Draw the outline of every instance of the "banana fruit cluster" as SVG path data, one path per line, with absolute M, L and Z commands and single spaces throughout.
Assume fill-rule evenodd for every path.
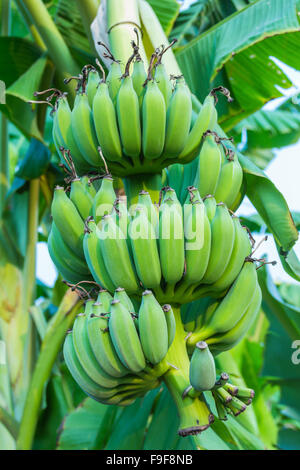
M 199 342 L 205 342 L 210 348 L 211 352 L 215 355 L 232 348 L 243 338 L 255 320 L 259 312 L 261 303 L 262 295 L 258 280 L 255 262 L 247 259 L 241 271 L 225 296 L 221 300 L 209 298 L 203 299 L 199 303 L 195 302 L 195 310 L 191 308 L 190 313 L 187 311 L 184 319 L 186 331 L 192 332 L 187 341 L 187 347 L 192 352 Z
M 63 350 L 66 363 L 73 377 L 82 390 L 96 400 L 106 404 L 116 404 L 123 406 L 131 404 L 136 398 L 144 395 L 147 391 L 157 387 L 160 382 L 160 378 L 168 369 L 168 365 L 164 360 L 175 335 L 175 321 L 172 308 L 168 305 L 161 307 L 151 291 L 144 291 L 138 313 L 134 313 L 134 306 L 123 288 L 117 288 L 113 297 L 105 290 L 100 291 L 97 301 L 92 300 L 86 301 L 85 310 L 76 317 L 72 331 L 69 331 L 66 337 Z
M 224 144 L 224 139 L 220 138 L 215 132 L 209 130 L 203 134 L 203 142 L 199 156 L 190 165 L 184 166 L 176 163 L 168 167 L 166 171 L 166 177 L 169 185 L 175 189 L 178 197 L 182 203 L 186 197 L 186 188 L 191 180 L 196 188 L 197 188 L 202 198 L 208 195 L 213 195 L 217 203 L 222 202 L 231 210 L 236 210 L 240 202 L 241 196 L 241 189 L 243 181 L 243 171 L 236 154 Z
M 209 129 L 214 129 L 217 122 L 217 112 L 215 106 L 215 89 L 207 96 L 200 111 L 196 114 L 192 108 L 192 97 L 183 77 L 169 77 L 162 62 L 162 57 L 166 49 L 163 47 L 152 55 L 148 71 L 146 71 L 136 46 L 134 52 L 129 59 L 123 74 L 119 63 L 111 55 L 112 63 L 107 77 L 102 69 L 102 79 L 93 66 L 84 66 L 80 77 L 72 77 L 78 80 L 77 95 L 72 110 L 69 105 L 65 94 L 59 93 L 53 111 L 53 140 L 60 155 L 62 148 L 69 150 L 78 175 L 103 168 L 103 156 L 110 170 L 114 175 L 122 177 L 134 174 L 159 173 L 162 169 L 175 162 L 182 164 L 192 161 L 199 153 L 203 134 Z

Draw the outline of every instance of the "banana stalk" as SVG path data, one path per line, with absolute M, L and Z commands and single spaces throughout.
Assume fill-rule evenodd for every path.
M 208 407 L 202 394 L 195 398 L 188 396 L 183 397 L 184 390 L 190 385 L 189 374 L 190 363 L 186 348 L 186 333 L 183 327 L 180 314 L 180 309 L 174 306 L 172 306 L 176 323 L 176 332 L 175 337 L 165 359 L 170 367 L 163 377 L 163 379 L 173 398 L 176 405 L 180 420 L 180 427 L 178 432 L 181 436 L 185 436 L 197 434 L 208 428 L 213 421 L 213 416 Z

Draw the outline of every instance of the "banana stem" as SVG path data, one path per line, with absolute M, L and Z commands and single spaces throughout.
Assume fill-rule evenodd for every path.
M 26 10 L 22 2 L 22 0 L 15 0 L 15 1 L 22 16 L 27 26 L 27 27 L 31 34 L 33 39 L 38 46 L 44 51 L 48 50 L 47 49 L 39 33 L 30 16 Z
M 162 185 L 162 179 L 161 174 L 149 174 L 145 175 L 134 175 L 127 177 L 123 179 L 126 194 L 127 198 L 128 207 L 134 204 L 137 204 L 139 192 L 143 190 L 148 191 L 151 197 L 153 203 L 159 203 L 159 198 L 160 192 Z
M 38 419 L 39 412 L 45 385 L 49 379 L 52 369 L 65 337 L 67 331 L 71 326 L 76 316 L 81 305 L 78 295 L 69 289 L 63 299 L 57 312 L 50 322 L 47 329 L 44 339 L 42 343 L 40 353 L 34 371 L 30 385 L 28 389 L 27 396 L 17 441 L 17 448 L 20 450 L 31 450 Z
M 163 377 L 163 379 L 173 398 L 176 405 L 180 420 L 180 427 L 178 433 L 182 436 L 195 435 L 207 429 L 213 420 L 213 416 L 210 411 L 205 401 L 203 394 L 195 398 L 188 396 L 183 397 L 184 390 L 190 385 L 189 378 L 189 371 L 190 363 L 186 347 L 186 333 L 183 327 L 180 314 L 180 308 L 172 306 L 176 322 L 176 335 L 167 355 L 166 360 L 171 367 Z
M 9 432 L 10 433 L 12 437 L 16 439 L 18 434 L 18 423 L 4 408 L 0 407 L 0 423 L 2 423 Z

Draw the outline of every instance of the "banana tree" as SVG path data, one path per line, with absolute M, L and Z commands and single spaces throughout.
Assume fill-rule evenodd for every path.
M 213 130 L 225 138 L 225 131 L 238 141 L 242 129 L 247 129 L 247 146 L 238 157 L 243 170 L 243 187 L 239 201 L 247 194 L 260 216 L 244 222 L 254 231 L 265 230 L 274 236 L 284 269 L 296 280 L 300 279 L 299 261 L 292 248 L 298 237 L 298 232 L 283 196 L 263 172 L 257 149 L 269 149 L 290 143 L 298 137 L 299 125 L 298 119 L 287 106 L 270 113 L 261 109 L 269 100 L 281 96 L 280 88 L 289 88 L 291 83 L 272 57 L 299 69 L 297 50 L 299 39 L 299 2 L 282 0 L 230 1 L 226 7 L 216 0 L 197 1 L 184 11 L 176 0 L 158 0 L 103 1 L 93 0 L 75 1 L 71 11 L 66 0 L 55 1 L 48 7 L 40 0 L 1 0 L 2 24 L 0 46 L 0 78 L 6 85 L 5 103 L 1 103 L 1 227 L 0 238 L 2 279 L 0 329 L 1 339 L 5 345 L 6 361 L 0 361 L 0 435 L 4 448 L 43 449 L 81 449 L 257 449 L 296 446 L 299 439 L 299 411 L 295 398 L 299 384 L 295 365 L 282 373 L 290 358 L 281 357 L 276 369 L 272 356 L 279 351 L 274 335 L 284 335 L 287 350 L 299 336 L 299 305 L 286 286 L 274 286 L 269 271 L 259 271 L 263 300 L 261 311 L 247 338 L 232 350 L 218 356 L 217 366 L 235 377 L 241 387 L 253 387 L 257 394 L 252 407 L 235 419 L 230 416 L 227 422 L 217 421 L 199 436 L 182 437 L 177 434 L 178 419 L 174 402 L 165 386 L 155 389 L 125 408 L 97 403 L 83 394 L 68 372 L 61 354 L 64 338 L 82 304 L 82 289 L 66 290 L 60 279 L 52 290 L 36 280 L 36 243 L 48 239 L 50 224 L 50 208 L 55 184 L 61 184 L 65 178 L 52 138 L 52 115 L 42 106 L 29 105 L 36 91 L 57 88 L 67 92 L 71 106 L 75 96 L 75 82 L 67 80 L 79 74 L 83 66 L 99 57 L 105 71 L 108 64 L 101 41 L 108 45 L 114 57 L 124 66 L 132 52 L 131 41 L 140 40 L 140 53 L 145 62 L 150 62 L 152 51 L 176 38 L 177 42 L 164 55 L 164 64 L 169 75 L 183 75 L 193 95 L 193 112 L 199 112 L 201 104 L 211 89 L 223 85 L 229 89 L 234 101 L 228 103 L 221 98 L 217 105 L 218 123 Z M 132 198 L 143 188 L 156 196 L 162 187 L 162 175 L 157 171 L 155 177 L 143 176 L 118 179 L 116 189 Z M 194 184 L 195 163 L 191 162 L 181 167 L 174 181 L 180 189 Z M 174 165 L 168 167 L 165 174 L 173 175 Z

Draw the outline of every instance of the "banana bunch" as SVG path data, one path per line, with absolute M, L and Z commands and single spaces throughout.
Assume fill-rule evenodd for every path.
M 101 78 L 96 68 L 90 65 L 84 66 L 79 77 L 73 77 L 78 83 L 73 109 L 69 105 L 65 94 L 57 91 L 55 105 L 53 111 L 53 138 L 59 155 L 62 148 L 69 150 L 78 174 L 102 168 L 105 160 L 114 175 L 124 177 L 133 174 L 158 173 L 173 162 L 184 164 L 192 161 L 199 153 L 202 137 L 208 129 L 214 129 L 217 122 L 217 114 L 215 106 L 216 91 L 223 91 L 220 86 L 206 97 L 200 111 L 196 114 L 192 109 L 192 97 L 183 77 L 168 77 L 161 58 L 168 49 L 162 46 L 153 53 L 147 71 L 139 54 L 138 46 L 133 43 L 133 53 L 127 63 L 123 75 L 119 64 L 110 53 L 112 63 L 107 76 L 97 60 L 97 64 L 101 70 Z
M 199 302 L 191 310 L 191 314 L 187 311 L 184 319 L 185 325 L 185 329 L 192 332 L 187 341 L 187 347 L 192 352 L 199 342 L 205 341 L 214 355 L 232 348 L 243 338 L 255 320 L 260 309 L 262 296 L 257 276 L 256 265 L 252 260 L 246 260 L 241 271 L 225 296 L 221 299 L 206 298 Z M 200 308 L 202 310 L 201 314 L 197 317 L 196 310 Z
M 172 165 L 167 168 L 167 178 L 168 184 L 174 188 L 179 199 L 182 203 L 186 197 L 186 187 L 192 183 L 198 190 L 201 197 L 204 198 L 209 195 L 214 196 L 217 203 L 222 202 L 226 204 L 229 209 L 236 210 L 240 203 L 242 195 L 243 171 L 236 155 L 233 150 L 227 147 L 224 143 L 224 139 L 220 138 L 215 132 L 208 130 L 203 135 L 203 142 L 199 156 L 194 161 L 187 165 L 183 166 L 178 163 Z
M 123 406 L 131 404 L 136 398 L 144 395 L 147 391 L 157 387 L 160 382 L 160 378 L 168 369 L 168 365 L 164 360 L 175 335 L 175 320 L 171 305 L 160 306 L 151 291 L 144 291 L 137 315 L 134 311 L 133 303 L 123 288 L 117 288 L 114 293 L 114 298 L 105 290 L 100 291 L 96 302 L 88 300 L 85 305 L 85 310 L 76 317 L 72 330 L 67 334 L 63 349 L 65 361 L 74 379 L 84 392 L 96 400 L 106 404 L 116 404 Z

